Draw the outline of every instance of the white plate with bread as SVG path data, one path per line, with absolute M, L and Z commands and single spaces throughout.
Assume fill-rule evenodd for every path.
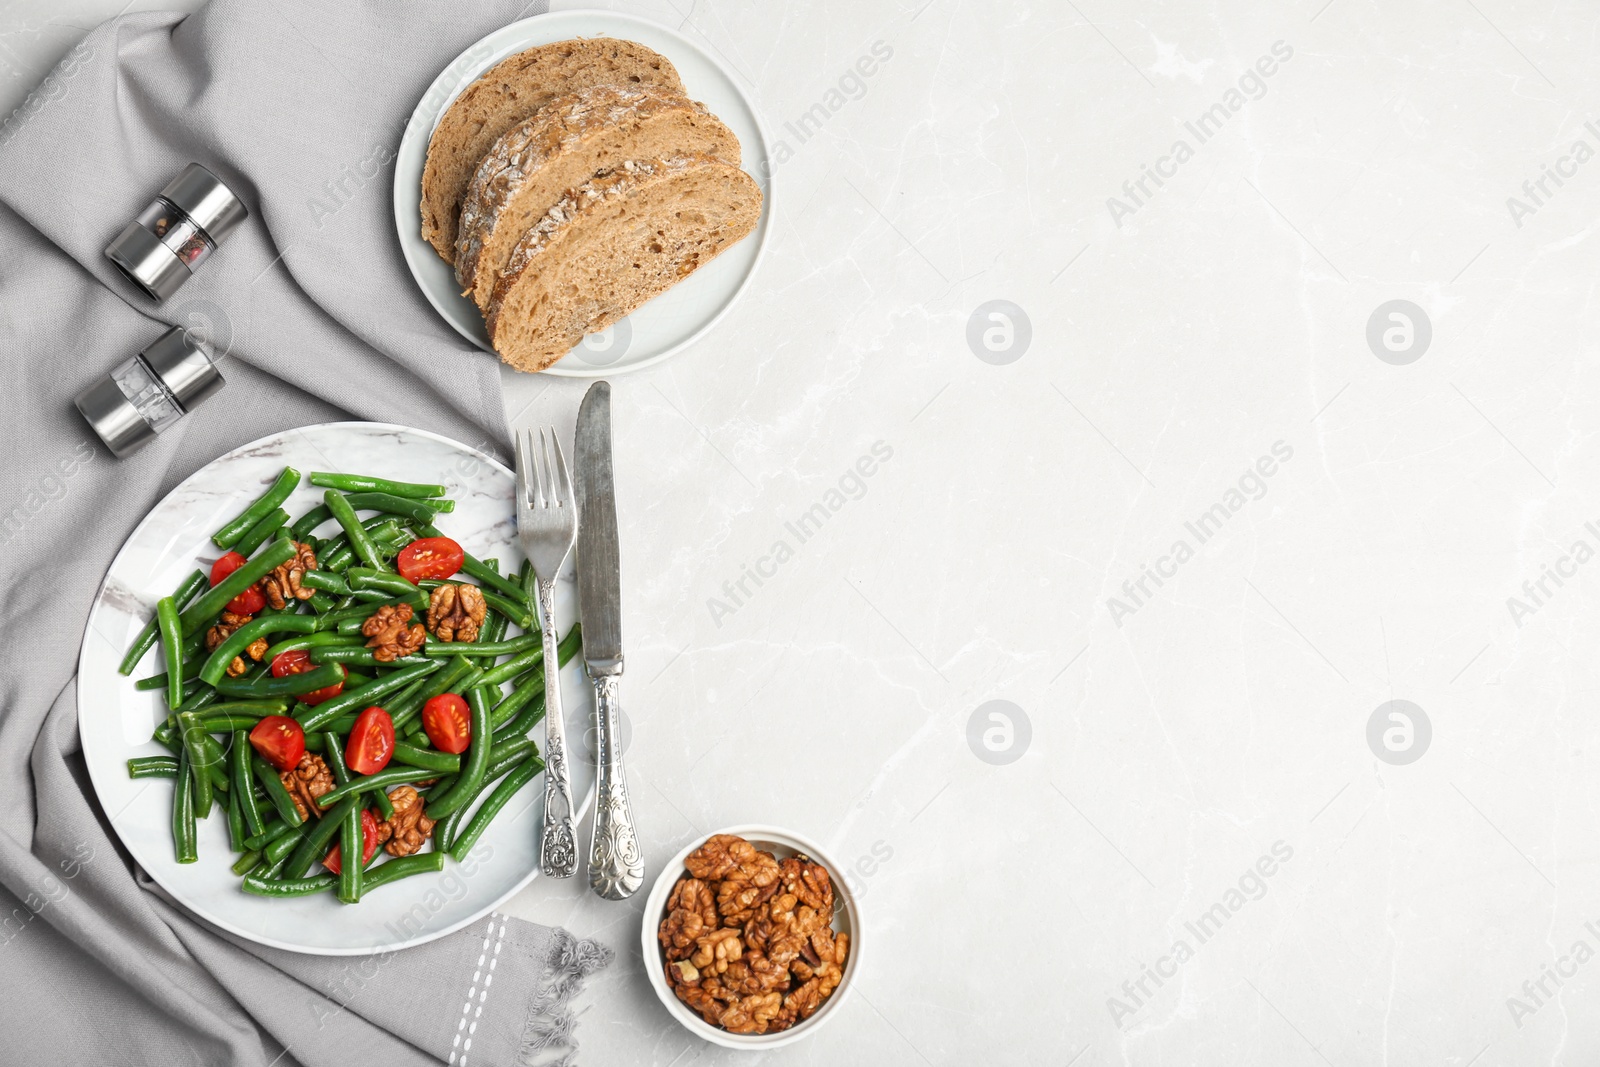
M 758 114 L 727 68 L 687 39 L 648 20 L 602 11 L 570 11 L 538 16 L 509 25 L 477 42 L 447 67 L 425 93 L 407 126 L 396 159 L 394 202 L 399 242 L 414 276 L 430 302 L 458 332 L 518 370 L 574 377 L 613 375 L 653 365 L 687 348 L 719 322 L 749 283 L 764 249 L 772 206 L 771 155 Z

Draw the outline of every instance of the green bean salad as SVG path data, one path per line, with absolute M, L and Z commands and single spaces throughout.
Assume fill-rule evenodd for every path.
M 504 575 L 495 559 L 479 560 L 433 525 L 455 507 L 444 486 L 314 471 L 304 481 L 324 490 L 322 503 L 294 520 L 282 506 L 303 480 L 299 471 L 286 467 L 268 490 L 210 538 L 222 554 L 208 570 L 198 569 L 162 600 L 118 667 L 129 676 L 157 645 L 164 670 L 133 684 L 164 695 L 167 713 L 151 739 L 169 753 L 128 759 L 129 777 L 172 779 L 171 828 L 177 862 L 197 862 L 197 822 L 221 811 L 243 892 L 274 898 L 330 892 L 351 905 L 388 882 L 443 868 L 445 854 L 461 862 L 513 796 L 544 768 L 530 731 L 544 717 L 544 658 L 529 566 Z M 579 651 L 581 636 L 575 625 L 559 644 L 559 669 Z

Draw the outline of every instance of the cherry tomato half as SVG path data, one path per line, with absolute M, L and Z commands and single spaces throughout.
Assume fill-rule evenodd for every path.
M 395 743 L 394 727 L 389 714 L 382 707 L 372 706 L 364 710 L 358 717 L 350 733 L 345 752 L 346 765 L 353 772 L 365 775 L 375 774 L 388 764 L 393 754 Z
M 271 671 L 274 677 L 283 677 L 308 672 L 317 668 L 311 661 L 308 652 L 304 650 L 293 650 L 276 655 L 271 664 Z M 299 695 L 296 698 L 308 705 L 319 704 L 341 693 L 345 683 L 341 681 L 337 683 Z M 341 665 L 341 670 L 347 675 L 349 670 Z
M 239 615 L 254 615 L 265 607 L 265 599 L 257 586 L 252 585 L 236 596 L 227 604 L 225 610 Z M 229 551 L 215 562 L 210 573 L 210 584 L 215 587 L 246 562 L 245 557 L 236 551 Z
M 469 746 L 471 738 L 470 720 L 468 704 L 461 696 L 453 693 L 445 693 L 428 700 L 422 709 L 422 722 L 427 735 L 434 747 L 443 752 L 457 754 L 464 752 Z
M 443 579 L 451 577 L 459 571 L 464 561 L 464 551 L 458 543 L 448 537 L 433 537 L 413 541 L 399 552 L 396 563 L 399 573 L 413 584 L 425 579 Z
M 361 816 L 361 823 L 363 850 L 363 866 L 370 862 L 378 847 L 379 824 L 370 809 L 363 809 Z M 334 845 L 322 863 L 333 874 L 341 874 L 340 855 L 340 845 Z
M 286 716 L 272 715 L 262 718 L 248 736 L 251 744 L 264 760 L 281 771 L 293 769 L 299 762 L 306 751 L 304 731 L 299 722 Z

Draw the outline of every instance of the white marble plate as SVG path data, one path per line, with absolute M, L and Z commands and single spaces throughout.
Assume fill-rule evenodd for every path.
M 647 20 L 606 11 L 578 10 L 547 14 L 516 22 L 483 38 L 453 61 L 429 87 L 409 120 L 396 156 L 394 206 L 399 242 L 413 274 L 429 301 L 457 331 L 486 351 L 492 351 L 480 314 L 471 300 L 462 296 L 452 270 L 420 234 L 420 187 L 428 143 L 437 122 L 450 103 L 488 68 L 516 52 L 538 45 L 580 37 L 623 37 L 645 45 L 668 57 L 676 67 L 691 98 L 703 103 L 737 135 L 742 147 L 743 169 L 755 179 L 765 197 L 761 217 L 755 232 L 680 283 L 603 332 L 590 337 L 543 374 L 583 378 L 620 374 L 656 364 L 692 345 L 725 315 L 752 279 L 767 239 L 773 207 L 771 151 L 757 112 L 727 67 L 677 32 Z
M 127 778 L 128 757 L 166 753 L 149 735 L 165 715 L 163 694 L 134 690 L 133 679 L 161 670 L 154 649 L 130 678 L 116 673 L 125 649 L 153 612 L 154 605 L 198 566 L 208 567 L 219 555 L 209 535 L 266 489 L 286 464 L 302 471 L 338 471 L 445 484 L 458 505 L 435 524 L 479 558 L 498 558 L 503 570 L 520 566 L 523 557 L 515 545 L 514 476 L 506 467 L 473 448 L 425 431 L 387 424 L 351 422 L 309 426 L 262 438 L 206 465 L 174 489 L 132 533 L 110 567 L 91 611 L 80 658 L 78 692 L 83 752 L 94 788 L 119 837 L 141 866 L 179 902 L 204 919 L 250 940 L 288 950 L 331 955 L 362 954 L 420 944 L 472 923 L 525 886 L 537 873 L 537 844 L 542 813 L 543 776 L 536 778 L 491 825 L 465 865 L 447 858 L 444 872 L 410 877 L 377 890 L 353 907 L 339 904 L 331 894 L 283 901 L 246 895 L 229 869 L 236 856 L 228 849 L 225 814 L 218 810 L 198 827 L 199 862 L 176 863 L 170 831 L 171 780 Z M 577 660 L 563 672 L 569 737 L 581 737 L 592 706 Z M 302 484 L 283 507 L 296 518 L 321 501 L 322 490 Z M 558 583 L 557 616 L 563 633 L 577 616 L 571 582 Z M 573 761 L 574 795 L 587 798 L 592 788 L 593 766 Z

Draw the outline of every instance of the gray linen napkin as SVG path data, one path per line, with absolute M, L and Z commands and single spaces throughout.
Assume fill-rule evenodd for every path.
M 89 603 L 113 555 L 135 523 L 181 478 L 236 444 L 291 426 L 354 416 L 420 425 L 504 454 L 504 424 L 497 367 L 438 321 L 407 273 L 392 229 L 392 156 L 413 106 L 440 69 L 485 32 L 534 11 L 519 0 L 310 3 L 303 0 L 218 0 L 191 17 L 152 12 L 120 18 L 90 33 L 0 130 L 0 340 L 9 399 L 0 428 L 0 931 L 0 1062 L 11 1064 L 494 1064 L 570 1058 L 570 995 L 610 954 L 601 945 L 498 915 L 424 947 L 360 959 L 318 958 L 264 949 L 220 934 L 174 905 L 134 868 L 93 797 L 79 750 L 74 672 Z M 225 357 L 226 388 L 141 452 L 114 460 L 73 410 L 74 393 L 155 338 L 171 322 L 201 330 Z M 156 306 L 116 274 L 101 252 L 110 239 L 189 160 L 204 163 L 243 196 L 252 216 L 175 298 Z

